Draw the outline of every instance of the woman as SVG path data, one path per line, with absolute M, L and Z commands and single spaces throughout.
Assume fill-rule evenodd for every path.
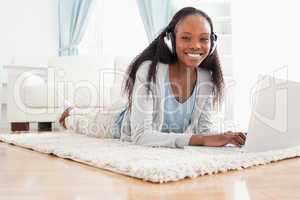
M 217 105 L 221 101 L 223 92 L 224 84 L 222 72 L 217 52 L 216 45 L 217 37 L 213 31 L 213 25 L 211 20 L 208 15 L 201 11 L 192 7 L 187 7 L 178 11 L 174 16 L 168 25 L 141 54 L 136 57 L 129 67 L 125 87 L 125 91 L 128 95 L 128 104 L 124 110 L 117 115 L 113 125 L 113 136 L 122 140 L 134 142 L 136 144 L 151 146 L 159 146 L 177 148 L 181 148 L 187 145 L 222 146 L 229 144 L 233 144 L 239 146 L 243 145 L 245 141 L 245 137 L 243 133 L 239 132 L 234 133 L 229 131 L 222 134 L 217 134 L 212 131 L 213 124 L 211 120 L 212 105 Z M 70 109 L 67 109 L 61 119 L 62 124 L 68 114 Z

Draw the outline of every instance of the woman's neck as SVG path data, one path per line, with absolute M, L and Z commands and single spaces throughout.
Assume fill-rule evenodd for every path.
M 171 74 L 174 76 L 179 78 L 180 77 L 190 77 L 194 74 L 195 74 L 196 69 L 186 67 L 179 63 L 174 63 L 176 64 L 171 65 Z
M 182 103 L 186 101 L 191 95 L 196 84 L 197 77 L 196 68 L 181 67 L 176 64 L 172 65 L 170 65 L 169 70 L 169 81 L 170 81 L 173 94 L 177 100 L 178 101 Z

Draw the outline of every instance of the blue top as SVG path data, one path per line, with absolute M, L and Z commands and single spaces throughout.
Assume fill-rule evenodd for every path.
M 196 96 L 196 89 L 197 91 L 196 85 L 193 89 L 192 95 L 183 103 L 178 102 L 173 95 L 173 94 L 169 78 L 169 67 L 166 74 L 165 83 L 165 93 L 164 116 L 163 125 L 161 131 L 167 133 L 171 132 L 176 133 L 183 133 L 186 128 L 190 123 L 191 117 L 193 110 L 195 102 Z M 122 121 L 127 108 L 126 106 L 121 112 L 116 115 L 113 121 L 112 128 L 111 130 L 113 138 L 120 138 Z
M 196 85 L 193 89 L 192 95 L 188 98 L 185 102 L 181 103 L 176 100 L 173 94 L 170 81 L 169 78 L 169 70 L 167 70 L 167 75 L 165 79 L 165 96 L 163 125 L 161 131 L 164 132 L 183 133 L 188 125 L 190 124 L 191 116 L 194 106 L 196 94 Z

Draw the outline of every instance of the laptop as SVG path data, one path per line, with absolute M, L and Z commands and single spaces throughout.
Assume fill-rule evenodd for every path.
M 252 95 L 252 107 L 245 144 L 244 146 L 240 148 L 230 144 L 223 147 L 188 146 L 183 147 L 188 150 L 199 151 L 205 153 L 223 153 L 221 154 L 234 153 L 263 152 L 274 150 L 289 148 L 295 146 L 300 145 L 300 104 L 299 106 L 300 98 L 300 83 L 294 81 L 279 79 L 277 79 L 271 76 L 260 76 Z

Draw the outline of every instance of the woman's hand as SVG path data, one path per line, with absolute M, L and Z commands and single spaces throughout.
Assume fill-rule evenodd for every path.
M 245 144 L 246 136 L 241 132 L 234 132 L 228 131 L 223 134 L 215 135 L 193 135 L 190 140 L 189 145 L 200 146 L 220 147 L 225 145 L 228 144 L 233 144 L 237 146 L 238 147 L 240 147 Z

